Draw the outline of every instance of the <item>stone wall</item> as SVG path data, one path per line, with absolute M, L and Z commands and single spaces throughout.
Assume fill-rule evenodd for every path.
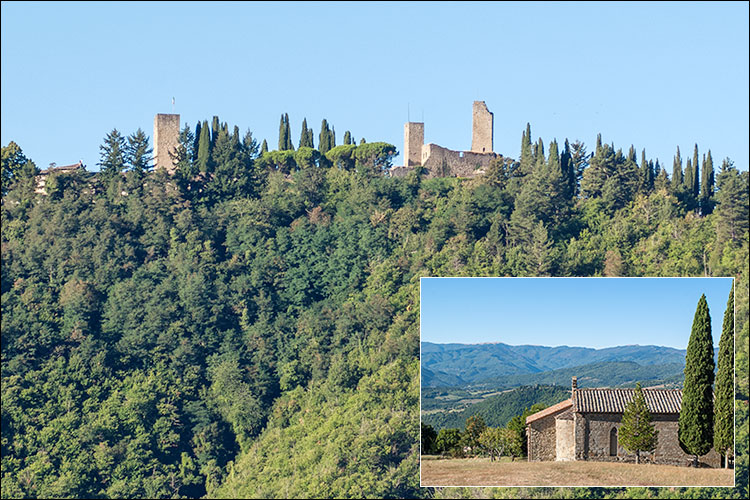
M 536 420 L 527 425 L 528 445 L 528 461 L 548 461 L 555 460 L 556 436 L 556 427 L 554 415 Z
M 584 456 L 583 449 L 588 450 L 583 459 L 595 461 L 613 461 L 634 462 L 635 454 L 628 453 L 618 442 L 617 453 L 615 457 L 610 456 L 610 433 L 613 427 L 618 429 L 618 437 L 622 414 L 591 413 L 580 417 L 580 420 L 585 420 L 588 433 L 576 436 L 576 457 Z M 678 429 L 678 414 L 654 414 L 652 417 L 655 428 L 659 431 L 656 451 L 644 457 L 647 461 L 658 463 L 686 466 L 692 461 L 692 457 L 684 453 L 679 444 L 677 433 Z M 709 453 L 700 457 L 699 462 L 712 467 L 720 467 L 720 456 L 712 449 Z M 584 444 L 584 438 L 588 438 Z
M 424 123 L 416 122 L 407 122 L 404 126 L 404 167 L 422 165 L 422 149 L 424 142 Z
M 474 101 L 473 106 L 473 113 L 472 142 L 471 151 L 477 153 L 489 153 L 493 152 L 493 124 L 494 118 L 493 113 L 489 111 L 484 101 Z
M 165 168 L 170 175 L 175 171 L 174 162 L 169 154 L 174 152 L 179 143 L 180 121 L 180 114 L 156 114 L 154 121 L 154 141 L 153 139 L 154 168 Z
M 498 156 L 494 153 L 489 153 L 485 154 L 479 153 L 454 151 L 431 143 L 423 146 L 422 151 L 421 164 L 428 169 L 428 177 L 446 177 L 450 176 L 461 177 L 473 177 L 484 172 L 492 160 Z
M 559 418 L 555 420 L 556 432 L 556 460 L 561 461 L 566 461 L 575 460 L 574 422 L 572 418 L 570 419 Z

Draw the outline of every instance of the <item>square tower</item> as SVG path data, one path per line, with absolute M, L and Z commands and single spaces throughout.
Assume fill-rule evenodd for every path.
M 173 174 L 175 169 L 174 165 L 174 161 L 169 154 L 174 152 L 179 144 L 180 118 L 180 114 L 156 114 L 154 121 L 154 168 L 164 168 L 169 174 Z
M 472 142 L 471 151 L 477 153 L 489 153 L 493 152 L 493 123 L 494 117 L 493 113 L 489 111 L 484 101 L 473 101 L 473 115 Z
M 404 128 L 404 167 L 422 165 L 422 147 L 424 143 L 424 123 L 420 122 L 406 122 Z

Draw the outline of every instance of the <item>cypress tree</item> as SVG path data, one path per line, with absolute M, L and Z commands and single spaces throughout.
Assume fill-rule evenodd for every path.
M 192 159 L 191 157 L 193 163 L 197 162 L 197 156 L 199 148 L 199 143 L 201 134 L 201 130 L 202 126 L 200 121 L 198 121 L 195 129 L 195 133 L 193 137 L 194 141 L 192 149 Z
M 697 465 L 698 457 L 707 453 L 713 445 L 713 398 L 712 387 L 714 380 L 714 370 L 713 343 L 711 333 L 711 322 L 709 310 L 704 293 L 699 300 L 693 322 L 691 334 L 687 348 L 682 403 L 678 424 L 678 437 L 681 448 L 687 453 L 694 456 L 694 465 Z
M 689 188 L 692 192 L 694 198 L 696 199 L 699 197 L 700 181 L 699 163 L 698 162 L 699 158 L 698 151 L 698 147 L 696 143 L 695 145 L 693 159 L 693 169 L 692 184 Z
M 293 143 L 291 137 L 291 132 L 289 119 L 288 114 L 285 113 L 284 119 L 286 131 L 285 132 L 286 141 L 285 150 L 294 151 Z
M 321 128 L 319 135 L 319 146 L 318 148 L 322 156 L 331 149 L 332 149 L 330 136 L 331 132 L 328 124 L 326 119 L 322 119 Z
M 640 452 L 651 452 L 655 450 L 657 444 L 658 432 L 652 424 L 652 417 L 645 400 L 640 384 L 638 382 L 633 399 L 625 407 L 622 419 L 622 424 L 618 431 L 618 440 L 620 445 L 628 452 L 635 452 L 636 456 L 636 464 L 639 464 Z
M 313 147 L 308 144 L 308 129 L 306 121 L 306 118 L 304 118 L 302 124 L 301 133 L 299 143 L 299 148 L 306 147 Z
M 690 157 L 686 161 L 686 167 L 685 167 L 683 183 L 684 189 L 687 195 L 687 199 L 691 202 L 694 198 L 693 194 L 694 176 L 694 169 Z M 689 202 L 688 204 L 688 209 L 693 208 Z
M 211 159 L 211 141 L 209 133 L 209 129 L 207 121 L 204 121 L 200 131 L 200 137 L 198 142 L 197 161 L 197 167 L 200 172 L 208 172 L 212 170 Z
M 678 145 L 676 154 L 674 158 L 673 166 L 673 170 L 672 174 L 671 181 L 672 188 L 675 193 L 681 190 L 683 183 L 683 178 L 682 163 L 679 146 Z
M 710 149 L 704 157 L 702 168 L 700 202 L 702 215 L 707 215 L 711 213 L 713 208 L 714 174 L 713 162 L 712 159 L 711 152 Z
M 527 123 L 526 131 L 522 134 L 521 154 L 520 167 L 522 174 L 529 174 L 533 169 L 533 163 L 534 165 L 532 150 L 530 124 Z
M 366 139 L 363 137 L 360 141 L 359 145 L 360 144 L 361 145 L 366 143 Z
M 351 145 L 352 143 L 352 139 L 350 131 L 345 131 L 343 142 L 344 140 L 344 145 Z
M 288 137 L 288 132 L 289 130 L 286 124 L 285 114 L 282 114 L 280 120 L 279 131 L 278 150 L 281 151 L 286 150 L 289 138 Z
M 268 152 L 268 145 L 266 139 L 264 139 L 262 144 L 261 147 L 261 155 Z
M 714 447 L 725 460 L 725 467 L 729 466 L 727 457 L 732 456 L 734 437 L 734 295 L 732 286 L 729 296 L 723 320 L 722 333 L 719 344 L 718 365 L 716 380 L 715 420 L 714 425 Z
M 219 117 L 215 115 L 212 120 L 211 133 L 210 142 L 212 150 L 216 142 L 221 128 Z

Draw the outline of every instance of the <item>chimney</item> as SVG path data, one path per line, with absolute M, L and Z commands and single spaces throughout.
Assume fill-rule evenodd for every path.
M 574 376 L 572 378 L 572 396 L 574 395 L 576 390 L 577 390 L 577 378 L 578 377 Z

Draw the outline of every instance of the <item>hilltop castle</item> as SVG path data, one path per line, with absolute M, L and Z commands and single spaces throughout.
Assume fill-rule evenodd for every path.
M 174 154 L 175 150 L 179 144 L 180 122 L 180 114 L 156 114 L 154 121 L 154 148 L 153 152 L 154 164 L 154 169 L 163 168 L 171 175 L 175 170 L 175 164 L 171 154 Z
M 428 177 L 472 177 L 483 172 L 490 162 L 498 156 L 493 150 L 493 135 L 494 115 L 488 109 L 484 101 L 474 101 L 473 109 L 472 143 L 470 151 L 454 151 L 432 143 L 424 144 L 424 122 L 407 122 L 404 126 L 404 146 L 403 151 L 404 165 L 393 167 L 390 172 L 392 176 L 404 176 L 415 167 L 420 165 L 426 168 Z

